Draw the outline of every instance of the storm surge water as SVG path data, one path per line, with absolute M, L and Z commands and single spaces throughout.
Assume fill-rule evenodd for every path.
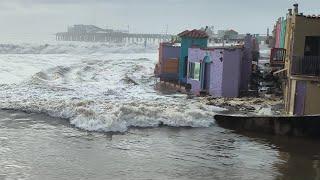
M 0 108 L 14 110 L 37 113 L 44 113 L 50 116 L 69 119 L 71 124 L 79 128 L 90 131 L 113 132 L 125 132 L 130 127 L 155 127 L 161 125 L 180 127 L 180 126 L 195 127 L 207 127 L 213 124 L 214 110 L 194 100 L 187 99 L 184 95 L 175 94 L 167 95 L 162 94 L 154 89 L 155 79 L 153 75 L 153 69 L 158 57 L 156 46 L 150 46 L 145 48 L 141 45 L 79 44 L 69 44 L 41 45 L 23 44 L 19 45 L 5 44 L 0 45 L 1 80 L 0 93 Z
M 146 48 L 139 44 L 121 45 L 67 42 L 66 43 L 38 44 L 10 44 L 0 45 L 0 172 L 0 179 L 147 179 L 193 179 L 251 179 L 319 179 L 319 148 L 318 142 L 277 137 L 237 134 L 232 131 L 215 126 L 213 116 L 220 108 L 203 105 L 197 98 L 189 99 L 183 94 L 156 91 L 154 87 L 156 80 L 153 76 L 153 69 L 158 57 L 156 44 Z

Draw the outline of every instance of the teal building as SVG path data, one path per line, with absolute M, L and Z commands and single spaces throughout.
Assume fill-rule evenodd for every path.
M 188 49 L 192 47 L 206 48 L 208 43 L 208 34 L 204 31 L 195 29 L 191 31 L 187 30 L 177 35 L 181 38 L 181 46 L 179 64 L 179 82 L 183 84 L 185 84 L 187 81 L 187 74 L 188 54 Z

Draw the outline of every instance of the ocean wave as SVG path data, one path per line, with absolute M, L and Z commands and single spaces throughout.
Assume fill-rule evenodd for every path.
M 156 52 L 157 48 L 157 44 L 150 44 L 146 47 L 141 44 L 117 44 L 95 43 L 86 43 L 75 42 L 71 43 L 35 44 L 30 44 L 26 43 L 22 44 L 0 44 L 0 54 L 85 54 L 106 53 L 137 53 Z
M 37 113 L 43 113 L 55 117 L 69 119 L 71 124 L 78 128 L 90 131 L 111 132 L 125 132 L 131 127 L 156 127 L 162 125 L 177 127 L 207 127 L 213 124 L 213 118 L 214 112 L 195 100 L 187 100 L 186 96 L 178 96 L 162 95 L 156 92 L 153 88 L 153 60 L 142 58 L 138 59 L 106 60 L 82 60 L 78 63 L 66 65 L 59 65 L 40 71 L 36 73 L 28 79 L 18 84 L 9 84 L 0 86 L 0 108 Z
M 214 122 L 213 118 L 214 112 L 202 110 L 197 105 L 183 107 L 177 104 L 167 104 L 163 107 L 157 103 L 148 101 L 134 100 L 128 102 L 106 101 L 78 99 L 59 99 L 46 98 L 48 99 L 41 98 L 37 99 L 33 97 L 33 100 L 27 98 L 19 101 L 2 101 L 0 107 L 0 108 L 35 113 L 43 113 L 53 117 L 69 119 L 71 124 L 78 128 L 90 131 L 107 132 L 125 132 L 131 127 L 157 127 L 161 125 L 176 127 L 210 127 Z

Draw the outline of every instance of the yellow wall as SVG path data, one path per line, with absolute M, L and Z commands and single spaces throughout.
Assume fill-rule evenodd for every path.
M 306 100 L 305 103 L 305 113 L 303 114 L 309 115 L 320 114 L 320 83 L 313 83 L 310 81 L 308 81 L 307 84 Z
M 308 36 L 320 36 L 320 19 L 316 18 L 308 18 L 301 16 L 296 16 L 295 20 L 294 39 L 293 55 L 296 56 L 304 56 L 305 41 L 305 37 Z
M 293 16 L 287 16 L 286 32 L 285 39 L 285 47 L 284 47 L 286 50 L 285 67 L 287 70 L 287 76 L 290 77 L 290 63 L 292 44 L 292 34 L 294 26 L 293 25 Z M 291 89 L 291 82 L 290 78 L 288 78 L 284 88 L 284 95 L 285 109 L 288 114 L 290 110 Z
M 293 114 L 295 101 L 295 89 L 296 81 L 291 80 L 291 56 L 304 56 L 305 40 L 307 36 L 320 36 L 320 19 L 316 18 L 307 18 L 303 16 L 297 16 L 293 15 L 287 17 L 287 30 L 285 38 L 286 38 L 285 43 L 285 49 L 287 50 L 285 66 L 287 69 L 288 80 L 286 84 L 284 97 L 285 105 L 285 109 L 288 114 Z M 307 92 L 307 98 L 305 106 L 305 114 L 320 114 L 320 88 L 310 83 L 308 83 Z

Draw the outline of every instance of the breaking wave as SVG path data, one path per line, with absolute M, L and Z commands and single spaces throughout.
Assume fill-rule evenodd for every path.
M 84 54 L 105 53 L 134 53 L 155 52 L 157 49 L 156 44 L 150 44 L 146 47 L 141 44 L 118 44 L 96 43 L 78 43 L 65 42 L 67 43 L 62 43 L 56 44 L 58 43 L 46 44 L 31 44 L 27 43 L 21 44 L 0 44 L 0 54 Z
M 79 128 L 90 131 L 113 132 L 124 132 L 131 127 L 156 127 L 160 125 L 164 125 L 178 127 L 182 126 L 193 127 L 207 127 L 213 124 L 213 110 L 195 100 L 188 99 L 184 96 L 168 95 L 164 95 L 154 90 L 154 82 L 153 73 L 154 61 L 146 58 L 134 59 L 82 60 L 78 63 L 67 65 L 58 65 L 38 72 L 29 78 L 22 82 L 17 84 L 4 84 L 0 86 L 0 108 L 7 109 L 38 113 L 44 113 L 54 117 L 70 119 L 70 123 Z

